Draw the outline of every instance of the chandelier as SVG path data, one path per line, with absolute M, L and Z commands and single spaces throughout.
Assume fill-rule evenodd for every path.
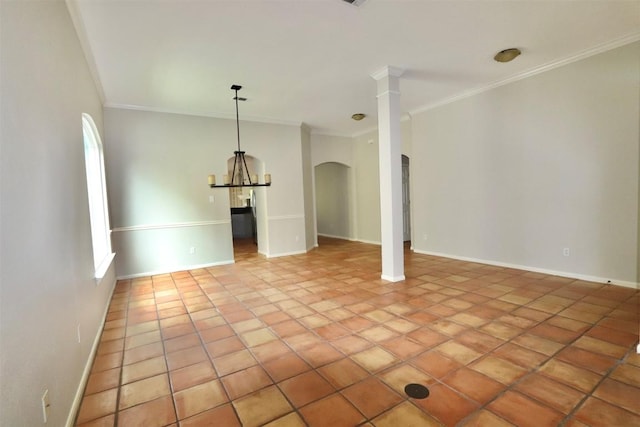
M 238 91 L 243 87 L 239 85 L 232 85 L 231 89 L 235 91 L 235 97 L 234 97 L 236 109 L 237 146 L 237 151 L 234 151 L 234 163 L 231 175 L 223 174 L 223 184 L 216 184 L 216 178 L 214 174 L 208 175 L 208 183 L 211 188 L 227 188 L 250 187 L 271 186 L 271 174 L 264 174 L 264 183 L 258 183 L 258 174 L 250 174 L 245 157 L 245 151 L 242 151 L 240 145 L 239 119 L 238 106 L 238 101 L 246 101 L 246 98 L 238 97 Z

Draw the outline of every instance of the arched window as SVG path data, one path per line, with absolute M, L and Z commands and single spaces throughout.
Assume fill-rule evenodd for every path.
M 111 247 L 105 174 L 103 148 L 98 131 L 91 116 L 83 113 L 82 118 L 87 185 L 91 228 L 95 274 L 95 278 L 102 278 L 106 272 L 113 258 Z

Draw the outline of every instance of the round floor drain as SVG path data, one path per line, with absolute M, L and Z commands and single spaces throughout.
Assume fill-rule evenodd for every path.
M 429 396 L 429 392 L 428 388 L 420 384 L 411 383 L 405 386 L 404 390 L 407 395 L 412 398 L 421 399 L 427 398 Z

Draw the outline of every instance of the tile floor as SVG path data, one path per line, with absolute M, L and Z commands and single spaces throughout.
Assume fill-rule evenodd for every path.
M 639 330 L 639 294 L 636 290 L 406 252 L 406 282 L 394 283 L 380 281 L 380 247 L 332 239 L 321 239 L 319 248 L 304 255 L 269 259 L 238 249 L 235 264 L 118 282 L 77 420 L 79 426 L 372 426 L 640 426 L 640 355 L 635 353 Z M 403 388 L 411 382 L 428 386 L 431 395 L 421 400 L 407 397 Z

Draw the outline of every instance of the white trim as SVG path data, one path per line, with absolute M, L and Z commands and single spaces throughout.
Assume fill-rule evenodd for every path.
M 351 241 L 357 241 L 355 238 L 342 236 L 333 235 L 322 233 L 320 233 L 316 234 L 320 237 L 324 237 L 337 239 Z
M 179 223 L 149 224 L 142 225 L 119 227 L 114 227 L 111 232 L 125 232 L 147 230 L 178 228 L 191 227 L 208 226 L 215 225 L 230 224 L 231 220 L 224 219 L 226 220 L 199 221 Z
M 392 282 L 397 282 L 406 280 L 405 279 L 405 275 L 395 276 L 388 276 L 383 274 L 382 276 L 381 274 L 381 279 Z
M 356 239 L 354 240 L 362 243 L 369 244 L 380 246 L 381 246 L 381 242 L 379 241 L 373 241 L 361 239 Z
M 185 271 L 224 265 L 234 264 L 236 262 L 233 260 L 218 261 L 220 262 L 183 266 L 178 266 L 167 269 L 150 271 L 148 272 L 138 273 L 129 275 L 117 276 L 117 280 L 123 280 L 136 278 L 157 275 L 166 274 L 175 272 L 180 271 Z
M 640 343 L 639 343 L 636 348 L 636 353 L 639 354 L 640 354 Z
M 107 300 L 102 319 L 100 323 L 87 360 L 69 412 L 66 423 L 66 427 L 74 427 L 77 414 L 78 413 L 87 382 L 88 381 L 103 331 L 111 301 L 116 287 L 116 279 L 113 282 L 111 291 Z
M 405 71 L 404 69 L 397 67 L 387 65 L 380 69 L 370 74 L 370 76 L 375 80 L 379 80 L 383 78 L 391 76 L 392 77 L 398 77 L 402 76 Z
M 303 251 L 296 251 L 283 253 L 273 254 L 266 254 L 265 256 L 268 258 L 274 258 L 288 256 L 305 254 L 308 252 L 305 250 L 301 250 Z
M 113 263 L 116 253 L 110 253 L 101 263 L 98 268 L 95 272 L 95 277 L 96 285 L 100 285 L 107 272 Z
M 635 289 L 640 289 L 640 284 L 635 282 L 626 281 L 614 279 L 610 279 L 596 276 L 585 275 L 577 273 L 565 272 L 535 267 L 501 262 L 490 260 L 460 256 L 437 252 L 430 251 L 414 250 L 415 253 L 441 257 L 496 266 L 534 272 L 563 277 L 586 281 L 605 284 L 610 284 Z
M 93 53 L 87 35 L 86 28 L 77 7 L 77 1 L 65 0 L 65 3 L 78 38 L 91 76 L 93 80 L 101 103 L 105 103 L 105 97 L 104 90 Z
M 271 216 L 267 217 L 268 222 L 269 221 L 276 220 L 284 220 L 299 219 L 303 219 L 306 217 L 303 215 L 283 215 L 281 216 Z
M 521 80 L 584 59 L 640 40 L 640 33 L 634 33 L 624 37 L 587 49 L 579 53 L 569 57 L 552 61 L 548 63 L 501 80 L 469 90 L 442 100 L 408 111 L 412 115 L 417 114 L 473 96 L 507 84 Z
M 236 114 L 218 112 L 204 111 L 195 111 L 165 108 L 144 106 L 132 104 L 124 104 L 109 102 L 104 103 L 104 108 L 109 108 L 150 112 L 191 116 L 202 117 L 206 117 L 229 120 L 236 120 Z M 301 127 L 302 123 L 303 122 L 283 120 L 256 116 L 247 116 L 245 115 L 243 119 L 240 119 L 240 123 L 245 121 L 290 126 Z

